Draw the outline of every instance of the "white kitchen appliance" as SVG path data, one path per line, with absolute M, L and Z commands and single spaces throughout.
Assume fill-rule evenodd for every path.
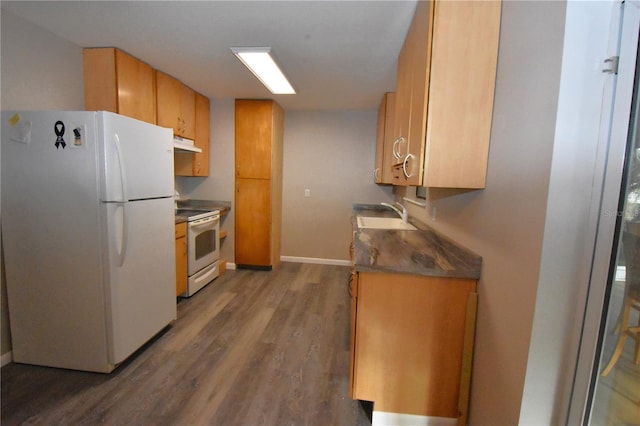
M 3 112 L 1 164 L 2 228 L 13 358 L 16 362 L 98 372 L 109 372 L 176 318 L 173 155 L 173 135 L 171 130 L 108 112 Z
M 190 297 L 209 283 L 219 275 L 219 247 L 220 211 L 216 210 L 183 208 L 176 211 L 176 215 L 185 217 L 187 221 L 187 235 L 188 271 L 187 290 L 179 295 L 183 297 Z

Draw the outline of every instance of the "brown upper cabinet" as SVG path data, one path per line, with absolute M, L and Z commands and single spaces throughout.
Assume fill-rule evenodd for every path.
M 196 92 L 195 97 L 195 145 L 202 150 L 202 153 L 194 153 L 193 170 L 194 176 L 209 176 L 209 170 L 210 122 L 210 103 L 208 98 Z
M 386 156 L 390 156 L 392 163 L 393 184 L 431 187 L 480 189 L 485 187 L 495 84 L 501 9 L 500 0 L 459 2 L 443 1 L 418 2 L 413 20 L 398 60 L 394 130 L 392 149 Z
M 277 142 L 278 138 L 274 136 L 274 132 L 280 128 L 278 117 L 284 115 L 277 103 L 269 100 L 242 100 L 238 99 L 235 103 L 235 173 L 238 178 L 252 178 L 271 179 L 274 165 L 274 156 L 278 151 L 273 148 L 279 146 Z
M 156 96 L 155 75 L 152 67 L 136 58 L 116 48 L 85 48 L 83 52 L 85 110 L 102 110 L 114 112 L 150 123 L 156 124 Z
M 184 153 L 176 152 L 175 157 L 175 175 L 180 176 L 189 176 L 204 177 L 209 175 L 209 161 L 210 109 L 210 103 L 208 98 L 196 92 L 195 95 L 195 138 L 194 145 L 203 151 L 199 153 Z
M 392 155 L 385 155 L 386 152 L 390 152 L 394 141 L 393 136 L 393 132 L 395 97 L 395 92 L 385 93 L 382 99 L 378 111 L 378 121 L 374 175 L 374 182 L 381 184 L 389 184 L 393 183 L 391 172 L 393 163 L 392 160 Z
M 174 135 L 193 140 L 195 139 L 195 91 L 173 77 L 160 71 L 156 71 L 157 111 L 157 124 L 163 127 L 173 128 Z
M 181 176 L 209 176 L 210 100 L 171 76 L 156 70 L 138 59 L 116 48 L 83 48 L 85 109 L 110 111 L 164 127 L 173 128 L 175 135 L 194 140 L 195 146 L 201 149 L 201 153 L 183 152 L 175 152 L 175 174 Z

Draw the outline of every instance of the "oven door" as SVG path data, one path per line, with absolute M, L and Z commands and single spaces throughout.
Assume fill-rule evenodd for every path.
M 219 254 L 219 234 L 220 216 L 217 214 L 205 218 L 196 220 L 188 223 L 187 237 L 188 239 L 188 275 L 190 276 L 218 260 Z

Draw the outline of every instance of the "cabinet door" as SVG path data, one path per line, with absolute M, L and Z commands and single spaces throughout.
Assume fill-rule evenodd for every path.
M 267 179 L 252 179 L 236 178 L 235 199 L 235 264 L 266 267 L 271 267 L 271 181 Z
M 413 95 L 411 101 L 411 114 L 409 126 L 409 141 L 407 155 L 403 161 L 403 174 L 406 180 L 403 184 L 415 186 L 421 185 L 423 180 L 423 168 L 425 149 L 425 141 L 430 72 L 433 25 L 433 10 L 435 2 L 419 2 L 416 9 L 411 42 L 412 52 L 413 72 L 411 85 Z
M 195 140 L 196 135 L 195 132 L 195 91 L 189 87 L 181 83 L 180 108 L 180 116 L 183 126 L 181 136 L 188 139 Z
M 411 69 L 406 72 L 406 78 L 410 81 L 402 83 L 409 87 L 411 94 L 409 99 L 405 100 L 409 104 L 404 106 L 408 111 L 408 117 L 404 118 L 408 127 L 406 134 L 407 141 L 399 144 L 401 158 L 397 161 L 394 173 L 393 183 L 397 185 L 411 185 L 416 186 L 422 183 L 425 142 L 425 131 L 427 111 L 427 101 L 429 94 L 429 81 L 432 34 L 433 27 L 432 23 L 434 2 L 418 2 L 412 22 L 405 41 L 406 53 L 405 66 Z
M 194 140 L 195 136 L 195 92 L 178 80 L 162 72 L 156 71 L 157 103 L 157 124 L 163 127 L 173 128 L 175 135 Z
M 382 98 L 378 112 L 378 124 L 376 146 L 376 154 L 374 172 L 374 183 L 388 184 L 392 183 L 391 174 L 391 168 L 393 164 L 393 156 L 392 152 L 394 139 L 393 134 L 395 99 L 395 93 L 391 92 L 385 94 Z
M 187 287 L 187 250 L 186 227 L 186 223 L 181 223 L 176 225 L 176 237 L 175 241 L 176 261 L 176 297 L 186 291 Z
M 196 93 L 195 98 L 195 146 L 203 150 L 201 153 L 195 153 L 193 160 L 193 176 L 209 176 L 209 160 L 210 138 L 210 106 L 209 99 L 202 95 Z
M 483 188 L 485 184 L 495 85 L 501 9 L 500 1 L 455 2 L 442 1 L 436 2 L 435 11 L 433 44 L 426 142 L 428 149 L 426 157 L 424 185 L 434 187 Z
M 375 183 L 382 183 L 382 179 L 384 156 L 385 123 L 386 117 L 386 107 L 387 109 L 386 100 L 387 94 L 385 94 L 380 103 L 378 111 L 377 130 L 376 141 L 375 158 L 373 175 Z
M 272 101 L 264 100 L 236 100 L 235 105 L 235 165 L 236 177 L 244 178 L 271 179 L 273 122 L 273 106 Z
M 209 118 L 210 106 L 209 99 L 199 93 L 195 93 L 195 127 L 196 131 L 194 145 L 203 151 L 199 153 L 185 152 L 176 152 L 174 155 L 174 172 L 176 176 L 194 176 L 203 177 L 209 175 L 210 125 L 210 116 Z
M 115 50 L 116 61 L 118 112 L 123 115 L 150 123 L 156 124 L 156 103 L 155 74 L 153 68 L 134 57 L 127 54 L 120 50 Z
M 404 274 L 359 273 L 358 284 L 355 340 L 354 395 L 356 399 L 375 401 L 376 410 L 432 416 L 457 418 L 460 393 L 468 307 L 469 298 L 475 293 L 476 280 L 449 278 L 413 276 Z
M 115 56 L 115 48 L 85 48 L 83 51 L 83 65 L 84 95 L 85 109 L 89 111 L 94 111 L 103 110 L 118 113 L 118 96 Z
M 155 75 L 154 71 L 149 65 L 122 51 L 114 48 L 88 48 L 83 50 L 85 109 L 91 111 L 102 110 L 114 112 L 150 123 L 156 124 L 156 98 Z
M 411 87 L 412 73 L 413 73 L 410 53 L 410 38 L 407 37 L 398 58 L 397 67 L 396 93 L 394 111 L 393 137 L 391 153 L 392 163 L 396 164 L 400 163 L 406 154 L 409 136 L 410 109 L 412 92 Z

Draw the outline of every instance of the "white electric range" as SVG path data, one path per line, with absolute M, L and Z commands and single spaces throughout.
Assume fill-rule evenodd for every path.
M 219 235 L 220 219 L 220 210 L 215 210 L 192 208 L 182 208 L 176 210 L 176 216 L 184 217 L 187 222 L 188 282 L 186 291 L 178 296 L 185 297 L 190 297 L 219 276 L 219 265 L 220 239 Z

